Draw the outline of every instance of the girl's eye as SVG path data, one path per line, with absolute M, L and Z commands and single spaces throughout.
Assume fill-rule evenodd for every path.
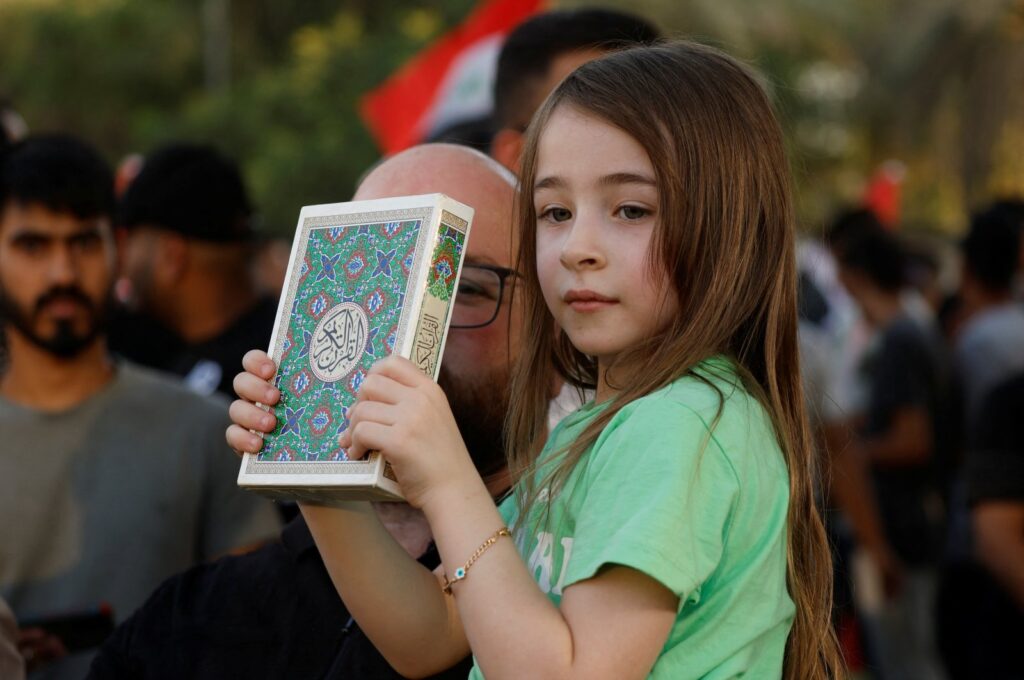
M 636 221 L 644 218 L 651 214 L 651 211 L 646 208 L 634 205 L 624 205 L 619 208 L 618 213 L 623 218 L 630 221 Z
M 539 218 L 555 222 L 563 222 L 571 219 L 572 215 L 571 211 L 566 208 L 555 206 L 542 211 Z

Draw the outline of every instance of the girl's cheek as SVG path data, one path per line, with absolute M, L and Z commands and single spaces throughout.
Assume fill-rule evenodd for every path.
M 550 236 L 548 237 L 538 237 L 536 244 L 536 261 L 538 276 L 543 287 L 546 279 L 549 279 L 555 275 L 560 264 L 560 253 L 561 247 L 560 243 Z
M 554 310 L 554 301 L 559 298 L 559 290 L 557 277 L 558 271 L 561 265 L 557 253 L 552 256 L 543 256 L 538 248 L 537 267 L 538 281 L 540 285 L 541 292 L 549 309 Z

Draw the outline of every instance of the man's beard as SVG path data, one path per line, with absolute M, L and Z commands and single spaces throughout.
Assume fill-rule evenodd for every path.
M 92 344 L 104 329 L 111 302 L 109 292 L 101 303 L 97 304 L 80 289 L 74 286 L 54 286 L 37 299 L 32 310 L 23 309 L 9 297 L 4 289 L 0 286 L 0 326 L 8 324 L 31 343 L 57 357 L 63 359 L 69 359 L 78 355 Z M 57 321 L 55 332 L 46 338 L 35 331 L 33 321 L 43 312 L 45 305 L 58 300 L 64 301 L 70 300 L 84 307 L 88 314 L 88 323 L 84 331 L 77 332 L 72 322 L 68 320 Z
M 437 380 L 446 395 L 457 425 L 472 459 L 481 477 L 486 478 L 504 470 L 506 466 L 505 452 L 503 440 L 503 428 L 509 400 L 507 394 L 509 378 L 507 369 L 493 371 L 476 376 L 470 381 L 454 377 L 442 366 Z

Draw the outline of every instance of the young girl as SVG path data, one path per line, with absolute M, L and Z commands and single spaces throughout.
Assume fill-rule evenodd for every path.
M 384 531 L 367 504 L 352 503 L 340 509 L 302 508 L 339 592 L 360 625 L 398 671 L 420 677 L 447 667 L 472 650 L 476 660 L 472 678 L 570 678 L 835 677 L 842 673 L 829 622 L 829 555 L 812 499 L 810 450 L 799 379 L 794 244 L 787 166 L 779 128 L 765 94 L 750 71 L 719 51 L 694 44 L 682 43 L 619 52 L 590 63 L 570 75 L 547 100 L 533 121 L 524 154 L 519 207 L 521 285 L 529 332 L 511 387 L 508 439 L 510 468 L 518 481 L 514 494 L 497 509 L 470 461 L 441 390 L 405 360 L 393 357 L 377 364 L 364 383 L 341 443 L 354 458 L 376 449 L 391 461 L 409 502 L 425 512 L 443 563 L 433 575 L 407 556 Z M 596 397 L 546 436 L 547 401 L 556 375 L 573 385 L 596 390 Z

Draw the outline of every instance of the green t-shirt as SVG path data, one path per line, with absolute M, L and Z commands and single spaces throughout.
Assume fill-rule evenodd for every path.
M 514 497 L 499 508 L 512 529 L 519 550 L 538 584 L 557 607 L 565 588 L 596 575 L 606 565 L 625 565 L 651 576 L 680 598 L 675 623 L 649 677 L 679 680 L 690 678 L 781 677 L 785 645 L 795 611 L 786 587 L 786 517 L 789 491 L 787 469 L 766 411 L 742 388 L 728 360 L 715 357 L 697 368 L 718 390 L 696 377 L 684 377 L 667 387 L 628 404 L 607 425 L 553 500 L 547 524 L 538 527 L 540 508 L 532 508 L 529 523 L 518 523 Z M 556 426 L 542 454 L 538 480 L 552 462 L 551 455 L 573 441 L 604 406 L 590 402 Z M 471 680 L 483 678 L 478 666 L 471 672 Z

